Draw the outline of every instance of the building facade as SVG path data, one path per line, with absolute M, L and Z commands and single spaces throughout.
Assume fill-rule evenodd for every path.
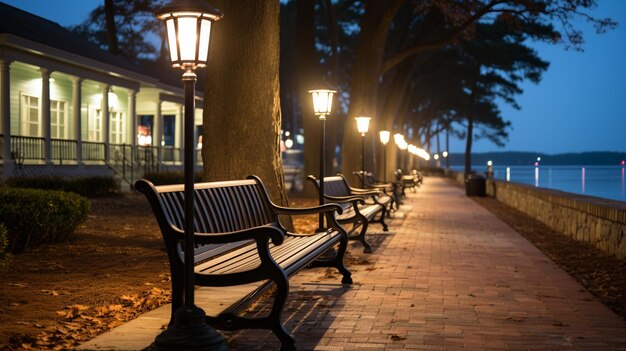
M 2 177 L 50 174 L 69 176 L 117 174 L 131 183 L 144 172 L 180 166 L 183 152 L 183 85 L 150 73 L 146 67 L 136 66 L 118 57 L 113 56 L 57 24 L 0 2 L 0 164 Z M 202 109 L 196 109 L 195 120 L 199 143 L 202 120 Z M 202 107 L 201 96 L 197 96 L 196 106 Z

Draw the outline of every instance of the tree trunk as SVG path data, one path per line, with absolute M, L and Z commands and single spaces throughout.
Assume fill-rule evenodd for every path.
M 211 37 L 210 59 L 206 74 L 204 101 L 203 158 L 205 179 L 212 181 L 244 178 L 252 174 L 259 175 L 267 187 L 273 201 L 286 206 L 288 202 L 284 187 L 284 178 L 279 148 L 281 121 L 278 72 L 279 68 L 279 1 L 240 0 L 236 1 L 214 0 L 215 5 L 225 14 L 222 20 L 214 24 Z
M 115 55 L 119 54 L 118 42 L 117 37 L 117 33 L 115 21 L 115 14 L 113 0 L 105 0 L 105 7 L 104 5 L 105 13 L 106 29 L 107 33 L 108 45 L 108 50 L 111 54 Z
M 464 179 L 466 179 L 471 172 L 471 153 L 473 138 L 473 127 L 475 115 L 475 109 L 474 107 L 477 94 L 477 88 L 478 78 L 476 78 L 473 83 L 470 97 L 469 102 L 469 107 L 467 117 L 468 121 L 465 154 Z M 477 77 L 480 71 L 480 67 L 478 70 Z
M 361 27 L 357 46 L 350 87 L 350 104 L 347 118 L 345 122 L 342 147 L 342 172 L 349 179 L 351 184 L 358 184 L 358 179 L 351 173 L 360 169 L 359 161 L 360 149 L 360 136 L 356 128 L 354 117 L 365 116 L 376 118 L 377 107 L 376 102 L 378 95 L 379 74 L 389 25 L 403 2 L 397 1 L 390 2 L 375 0 L 365 2 L 365 12 L 361 21 Z
M 313 175 L 318 179 L 320 170 L 320 144 L 321 122 L 318 117 L 313 114 L 312 96 L 307 92 L 312 89 L 317 89 L 324 86 L 318 86 L 321 82 L 321 76 L 315 48 L 315 0 L 296 0 L 297 13 L 296 18 L 296 65 L 299 97 L 304 135 L 304 176 Z M 302 197 L 317 197 L 317 191 L 311 182 L 305 182 Z M 329 119 L 334 118 L 328 115 L 327 124 Z

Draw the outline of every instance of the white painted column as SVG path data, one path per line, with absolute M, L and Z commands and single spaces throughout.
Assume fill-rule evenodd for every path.
M 101 108 L 102 112 L 102 127 L 103 139 L 105 146 L 105 155 L 104 159 L 105 163 L 109 163 L 110 159 L 110 119 L 109 102 L 108 93 L 111 86 L 107 84 L 103 86 L 102 95 L 102 104 Z
M 42 67 L 40 69 L 42 82 L 41 89 L 41 105 L 42 127 L 42 132 L 44 139 L 44 157 L 46 164 L 52 164 L 51 139 L 51 124 L 50 101 L 50 77 L 51 73 L 49 69 Z
M 10 102 L 10 69 L 11 61 L 4 59 L 0 59 L 0 128 L 0 133 L 3 134 L 2 156 L 3 162 L 3 167 L 2 178 L 8 178 L 13 176 L 13 172 L 14 164 L 11 159 L 11 125 Z
M 160 164 L 162 161 L 162 151 L 163 129 L 162 103 L 159 96 L 157 95 L 156 107 L 156 111 L 154 123 L 154 138 L 153 138 L 155 145 L 157 148 L 157 159 Z
M 128 90 L 128 120 L 131 124 L 130 133 L 131 145 L 134 149 L 137 144 L 137 125 L 138 125 L 136 109 L 136 97 L 137 91 L 133 90 Z
M 76 141 L 76 160 L 77 164 L 82 165 L 82 114 L 81 110 L 82 106 L 82 83 L 83 79 L 79 77 L 70 77 L 72 84 L 72 113 L 74 133 L 74 138 Z

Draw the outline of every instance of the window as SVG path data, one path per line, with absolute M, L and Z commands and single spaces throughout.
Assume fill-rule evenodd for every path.
M 41 137 L 41 119 L 39 103 L 40 98 L 27 95 L 22 95 L 21 104 L 22 135 L 26 136 L 37 137 Z
M 115 111 L 110 111 L 110 118 L 111 128 L 110 132 L 111 138 L 110 142 L 113 144 L 121 144 L 125 142 L 125 135 L 124 131 L 125 125 L 125 115 L 123 112 Z
M 88 122 L 88 126 L 87 130 L 88 130 L 87 140 L 90 141 L 99 142 L 103 141 L 102 138 L 102 111 L 100 107 L 89 106 Z
M 65 101 L 59 101 L 51 100 L 50 102 L 51 134 L 51 138 L 60 139 L 67 139 L 67 112 L 66 108 L 67 104 Z

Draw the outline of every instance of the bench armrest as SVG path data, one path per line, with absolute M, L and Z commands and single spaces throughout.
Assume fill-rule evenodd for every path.
M 371 189 L 367 189 L 350 187 L 350 191 L 355 195 L 366 196 L 377 195 L 381 194 L 379 190 Z
M 234 242 L 248 240 L 254 240 L 258 242 L 261 240 L 269 238 L 276 245 L 280 245 L 284 241 L 285 233 L 280 229 L 272 225 L 265 225 L 237 231 L 216 233 L 204 233 L 194 232 L 194 242 L 197 244 L 217 244 Z M 174 227 L 173 228 L 183 239 L 184 235 L 184 231 Z
M 352 196 L 338 196 L 324 195 L 324 198 L 334 202 L 342 203 L 355 202 L 359 204 L 364 204 L 365 200 L 363 196 L 360 196 L 363 194 L 355 194 Z
M 335 204 L 325 204 L 323 205 L 310 207 L 292 208 L 279 206 L 275 205 L 273 206 L 275 210 L 278 214 L 289 215 L 299 215 L 312 214 L 337 211 L 339 214 L 343 214 L 343 209 L 339 205 Z

